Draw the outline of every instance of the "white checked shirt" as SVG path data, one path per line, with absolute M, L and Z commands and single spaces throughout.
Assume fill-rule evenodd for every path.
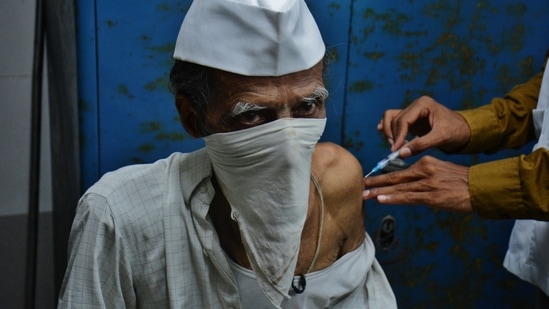
M 69 241 L 69 262 L 61 290 L 58 308 L 186 308 L 241 308 L 238 287 L 228 260 L 220 245 L 216 232 L 207 215 L 214 193 L 211 183 L 211 164 L 204 149 L 188 154 L 176 153 L 152 164 L 128 166 L 105 175 L 83 195 L 78 206 Z M 397 308 L 394 296 L 384 273 L 376 262 L 364 272 L 368 299 L 362 308 Z
M 204 149 L 190 154 L 176 153 L 167 158 L 148 165 L 137 165 L 125 167 L 106 175 L 83 195 L 78 206 L 69 241 L 69 263 L 61 291 L 58 308 L 239 308 L 238 291 L 228 262 L 221 248 L 213 227 L 206 217 L 214 192 L 210 182 L 211 166 Z

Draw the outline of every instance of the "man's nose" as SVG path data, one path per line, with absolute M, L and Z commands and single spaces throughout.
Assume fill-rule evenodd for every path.
M 278 119 L 287 118 L 293 118 L 292 112 L 290 108 L 289 107 L 285 105 L 277 111 L 277 117 Z

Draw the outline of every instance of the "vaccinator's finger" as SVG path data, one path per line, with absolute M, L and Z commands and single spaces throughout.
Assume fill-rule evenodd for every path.
M 381 204 L 407 205 L 420 205 L 424 204 L 429 195 L 425 192 L 405 192 L 403 193 L 396 193 L 380 195 L 377 196 L 377 202 Z
M 383 116 L 378 125 L 378 130 L 383 133 L 386 139 L 390 140 L 394 140 L 393 135 L 393 133 L 391 129 L 391 123 L 395 117 L 397 117 L 401 111 L 402 110 L 397 110 L 391 109 L 385 111 Z
M 409 182 L 418 179 L 418 175 L 419 174 L 415 173 L 410 167 L 405 169 L 391 172 L 383 174 L 373 176 L 369 176 L 363 179 L 365 188 L 374 187 L 382 187 L 394 185 Z

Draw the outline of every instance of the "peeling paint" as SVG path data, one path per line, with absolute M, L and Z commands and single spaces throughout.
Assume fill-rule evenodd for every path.
M 340 10 L 341 8 L 341 4 L 336 2 L 333 2 L 329 4 L 329 8 L 337 10 Z
M 111 28 L 117 25 L 118 24 L 114 21 L 112 20 L 108 20 L 104 23 L 110 28 Z
M 144 153 L 148 153 L 152 152 L 155 148 L 156 147 L 152 144 L 146 143 L 148 144 L 142 144 L 138 146 L 137 150 L 140 152 Z
M 154 132 L 162 130 L 162 124 L 158 122 L 153 122 L 155 121 L 151 122 L 146 122 L 141 124 L 140 127 L 140 133 L 142 134 Z
M 156 79 L 155 80 L 148 83 L 144 86 L 146 90 L 151 91 L 153 91 L 159 89 L 167 91 L 169 91 L 168 80 L 166 77 L 160 77 Z
M 129 91 L 126 85 L 120 84 L 118 86 L 118 91 L 123 94 L 128 95 L 129 93 Z
M 510 15 L 520 17 L 524 16 L 527 12 L 527 7 L 525 3 L 519 2 L 517 3 L 510 3 L 506 4 L 505 8 L 505 12 Z
M 154 149 L 148 150 L 147 145 L 152 145 L 158 142 L 163 141 L 178 142 L 183 141 L 189 137 L 183 130 L 177 131 L 165 131 L 161 122 L 154 121 L 147 122 L 141 123 L 139 133 L 143 135 L 154 133 L 153 139 L 150 143 L 144 144 L 146 147 L 144 152 L 148 152 Z M 177 120 L 180 118 L 176 116 Z
M 356 81 L 349 85 L 348 90 L 350 92 L 362 92 L 373 89 L 374 85 L 373 86 L 373 82 L 368 80 L 369 81 Z
M 383 52 L 364 52 L 363 54 L 365 58 L 371 59 L 371 60 L 375 61 L 385 56 L 385 53 Z
M 131 160 L 132 163 L 135 164 L 143 164 L 147 162 L 141 158 L 137 157 L 132 157 Z
M 117 89 L 119 93 L 124 95 L 128 98 L 132 99 L 136 97 L 132 94 L 130 92 L 127 86 L 123 84 L 119 84 L 117 88 Z
M 168 11 L 172 10 L 171 6 L 165 3 L 161 3 L 156 6 L 157 11 L 158 10 L 163 11 Z
M 160 46 L 156 46 L 148 47 L 147 49 L 154 52 L 163 53 L 172 53 L 175 47 L 175 45 L 174 43 L 171 43 Z
M 343 147 L 350 150 L 356 151 L 360 151 L 360 149 L 364 146 L 364 142 L 356 139 L 361 136 L 359 131 L 355 131 L 354 134 L 354 138 L 352 138 L 348 137 L 342 144 Z
M 155 140 L 160 141 L 166 140 L 171 141 L 182 141 L 186 139 L 187 137 L 187 135 L 185 133 L 181 132 L 160 132 L 155 136 Z

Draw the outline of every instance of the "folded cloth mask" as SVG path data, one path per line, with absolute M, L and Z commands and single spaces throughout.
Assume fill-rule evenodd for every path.
M 232 132 L 213 134 L 204 138 L 207 151 L 211 160 L 214 172 L 223 193 L 230 204 L 232 217 L 238 224 L 242 240 L 249 260 L 256 275 L 260 287 L 275 307 L 279 307 L 283 299 L 288 296 L 296 265 L 300 244 L 301 234 L 307 214 L 309 185 L 312 153 L 324 130 L 326 119 L 294 118 L 284 118 L 251 128 Z

